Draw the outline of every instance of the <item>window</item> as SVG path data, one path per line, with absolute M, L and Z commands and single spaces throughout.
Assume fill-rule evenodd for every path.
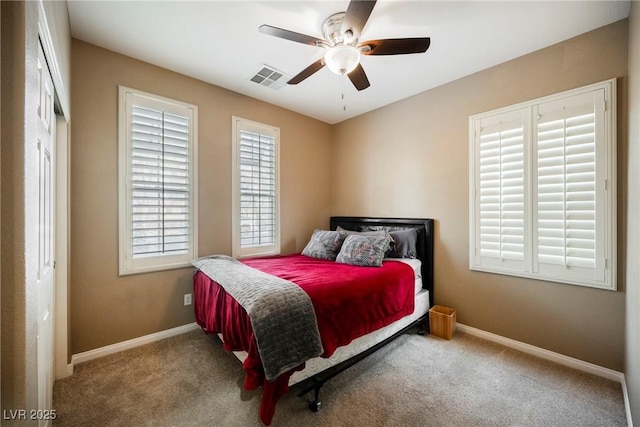
M 195 106 L 119 86 L 119 165 L 120 175 L 119 190 L 120 274 L 124 275 L 189 266 L 191 260 L 197 257 L 197 205 L 196 200 L 197 110 Z
M 616 184 L 615 79 L 605 82 L 470 117 L 470 244 L 470 269 L 607 289 L 616 290 Z
M 280 250 L 279 219 L 279 129 L 233 116 L 232 122 L 233 144 L 233 210 L 232 214 L 233 240 L 233 257 L 239 257 L 279 254 Z

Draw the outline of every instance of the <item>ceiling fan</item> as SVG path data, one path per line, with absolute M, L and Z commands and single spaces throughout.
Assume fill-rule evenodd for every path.
M 322 26 L 323 40 L 303 34 L 267 25 L 262 25 L 258 28 L 261 33 L 293 41 L 326 49 L 324 57 L 314 62 L 286 83 L 293 85 L 298 84 L 318 71 L 326 65 L 334 73 L 347 76 L 358 91 L 365 89 L 371 85 L 360 62 L 361 55 L 389 55 L 423 53 L 430 47 L 430 37 L 416 38 L 404 38 L 371 40 L 363 42 L 359 42 L 360 35 L 377 1 L 368 1 L 352 0 L 349 4 L 346 12 L 340 12 L 327 17 Z

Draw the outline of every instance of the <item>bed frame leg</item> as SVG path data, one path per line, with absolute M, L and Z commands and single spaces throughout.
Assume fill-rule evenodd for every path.
M 430 318 L 426 317 L 422 319 L 422 320 L 418 325 L 418 329 L 417 334 L 423 336 L 421 335 L 429 334 L 430 330 L 429 319 Z
M 319 400 L 319 396 L 320 390 L 322 386 L 322 383 L 318 382 L 316 382 L 314 388 L 314 399 L 313 401 L 309 403 L 309 409 L 313 412 L 318 412 L 321 408 L 321 401 Z
M 313 412 L 318 412 L 321 407 L 321 402 L 319 399 L 319 394 L 322 387 L 326 381 L 320 379 L 316 377 L 312 377 L 310 378 L 312 385 L 304 389 L 298 393 L 298 397 L 302 397 L 312 390 L 314 391 L 314 400 L 308 403 L 309 409 Z

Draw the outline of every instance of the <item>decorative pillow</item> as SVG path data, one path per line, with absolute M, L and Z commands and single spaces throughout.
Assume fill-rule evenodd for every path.
M 347 235 L 346 231 L 332 231 L 315 229 L 310 240 L 302 252 L 303 255 L 315 258 L 324 259 L 334 261 Z
M 365 266 L 381 266 L 384 256 L 390 245 L 391 239 L 388 235 L 380 236 L 370 236 L 359 234 L 352 234 L 347 236 L 337 257 L 336 262 L 354 265 Z
M 370 230 L 364 229 L 361 231 L 357 231 L 349 230 L 345 229 L 340 226 L 336 226 L 338 231 L 344 231 L 351 235 L 353 234 L 367 236 L 375 236 L 379 237 L 388 236 L 391 238 L 390 244 L 385 254 L 385 257 L 388 257 L 394 246 L 394 240 L 387 231 L 382 229 Z
M 387 257 L 394 258 L 417 258 L 417 245 L 418 229 L 414 228 L 407 229 L 388 231 L 394 243 L 391 251 L 387 255 Z

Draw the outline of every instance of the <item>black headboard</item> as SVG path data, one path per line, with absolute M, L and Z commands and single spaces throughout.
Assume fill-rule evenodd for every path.
M 433 245 L 434 239 L 434 219 L 394 218 L 354 217 L 336 216 L 330 218 L 330 227 L 333 231 L 339 226 L 345 229 L 355 231 L 361 231 L 366 229 L 370 226 L 388 230 L 394 230 L 412 228 L 418 228 L 417 249 L 417 258 L 421 260 L 422 264 L 422 275 L 423 289 L 427 289 L 429 293 L 430 306 L 433 306 L 434 298 L 433 274 L 434 268 Z

